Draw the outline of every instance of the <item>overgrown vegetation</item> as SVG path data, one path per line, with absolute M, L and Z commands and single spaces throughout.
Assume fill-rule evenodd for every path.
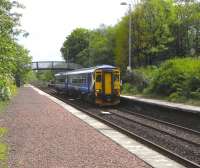
M 29 78 L 29 82 L 34 85 L 37 86 L 43 87 L 47 87 L 48 84 L 53 80 L 54 80 L 54 73 L 57 73 L 50 70 L 41 70 L 43 71 L 39 71 L 37 72 L 31 71 L 28 76 Z
M 132 66 L 135 68 L 142 66 L 154 65 L 161 62 L 166 59 L 178 57 L 196 56 L 200 54 L 200 1 L 196 0 L 143 0 L 135 6 L 131 14 L 132 18 L 132 28 L 131 32 L 132 40 Z M 101 64 L 111 64 L 119 66 L 124 73 L 128 64 L 128 41 L 129 29 L 128 31 L 129 17 L 127 13 L 114 27 L 102 25 L 98 28 L 94 30 L 90 30 L 82 28 L 77 28 L 69 35 L 66 38 L 61 49 L 61 53 L 66 61 L 78 63 L 86 67 Z
M 31 59 L 28 54 L 28 52 L 23 46 L 19 45 L 17 41 L 17 37 L 20 35 L 26 35 L 26 33 L 19 29 L 20 23 L 20 19 L 21 15 L 13 11 L 14 8 L 23 8 L 23 6 L 16 1 L 10 2 L 12 1 L 6 0 L 1 0 L 0 3 L 0 58 L 0 101 L 4 101 L 10 99 L 11 95 L 14 94 L 16 84 L 19 84 L 20 81 L 26 80 L 26 74 L 28 73 L 29 69 L 28 65 L 30 64 Z
M 7 143 L 6 145 L 3 141 L 3 138 L 7 132 L 7 129 L 5 128 L 0 127 L 0 167 L 5 168 L 9 167 L 8 166 L 7 164 L 8 158 L 8 148 Z
M 154 78 L 150 86 L 149 90 L 150 94 L 152 92 L 158 95 L 168 96 L 170 100 L 175 100 L 178 98 L 188 99 L 186 98 L 200 99 L 200 60 L 197 58 L 186 58 L 184 59 L 178 59 L 170 60 L 162 64 Z
M 132 81 L 128 84 L 124 84 L 123 89 L 123 93 L 127 94 L 128 93 L 136 94 L 151 95 L 160 96 L 172 101 L 184 101 L 189 99 L 200 100 L 200 58 L 177 58 L 173 59 L 167 61 L 163 63 L 158 67 L 152 66 L 154 67 L 140 68 L 135 70 L 132 74 L 134 79 L 138 77 L 136 76 L 141 76 L 140 79 L 135 80 L 138 82 Z M 142 86 L 141 83 L 146 83 Z

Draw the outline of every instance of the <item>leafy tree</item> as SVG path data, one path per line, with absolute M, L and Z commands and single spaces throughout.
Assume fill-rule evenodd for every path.
M 199 43 L 200 45 L 200 2 L 193 0 L 183 0 L 180 2 L 179 0 L 178 2 L 175 6 L 176 16 L 176 21 L 173 26 L 172 28 L 173 35 L 175 39 L 173 47 L 175 51 L 175 54 L 179 56 L 185 56 L 191 54 L 199 54 L 200 52 Z
M 132 39 L 132 65 L 137 66 L 143 65 L 152 64 L 152 59 L 157 56 L 158 56 L 162 53 L 168 49 L 168 45 L 173 39 L 172 35 L 170 31 L 170 25 L 173 20 L 173 4 L 171 0 L 144 0 L 138 5 L 137 5 L 131 14 L 132 16 L 132 29 L 131 33 Z M 117 64 L 124 68 L 126 67 L 128 59 L 128 21 L 129 17 L 127 14 L 117 26 L 116 41 L 116 60 Z
M 91 35 L 89 49 L 89 53 L 91 57 L 91 64 L 93 65 L 108 64 L 113 65 L 114 63 L 114 54 L 115 36 L 115 32 L 114 28 L 110 27 L 107 27 L 103 25 L 101 25 L 101 27 L 95 30 L 90 33 Z
M 126 67 L 128 63 L 128 33 L 128 16 L 125 16 L 116 26 L 116 37 L 115 52 L 115 59 L 116 65 L 121 67 L 122 70 L 126 69 Z
M 93 30 L 89 30 L 81 28 L 76 29 L 68 36 L 67 37 L 61 49 L 61 52 L 63 56 L 66 61 L 74 62 L 78 64 L 80 64 L 85 67 L 97 65 L 102 64 L 114 64 L 114 54 L 115 36 L 115 32 L 113 28 L 111 27 L 106 27 L 103 25 L 98 28 L 99 29 Z
M 197 0 L 142 0 L 132 11 L 131 15 L 132 21 L 132 28 L 131 32 L 132 44 L 131 48 L 132 60 L 132 66 L 134 67 L 151 65 L 176 56 L 199 55 L 200 51 L 200 2 Z M 128 64 L 128 55 L 129 15 L 127 14 L 113 27 L 107 27 L 103 25 L 94 30 L 89 30 L 81 28 L 75 29 L 66 39 L 61 49 L 62 54 L 66 61 L 68 60 L 82 65 L 86 67 L 101 64 L 115 64 L 125 71 Z
M 11 2 L 8 0 L 0 0 L 0 82 L 0 93 L 4 90 L 11 90 L 12 92 L 12 86 L 14 83 L 14 79 L 17 75 L 18 76 L 22 79 L 24 79 L 29 69 L 28 66 L 29 62 L 30 64 L 31 59 L 28 55 L 28 51 L 22 46 L 17 43 L 17 35 L 18 35 L 24 32 L 16 27 L 20 27 L 20 19 L 21 15 L 17 13 L 13 13 L 11 9 L 14 7 L 23 7 L 22 5 L 15 1 Z M 2 94 L 0 98 L 1 99 Z
M 88 57 L 87 50 L 84 50 L 88 48 L 89 44 L 89 31 L 86 29 L 81 28 L 77 28 L 68 36 L 66 38 L 61 49 L 61 52 L 63 57 L 66 61 L 73 62 L 80 64 L 83 64 L 82 60 L 87 60 L 83 58 L 79 59 L 81 57 Z M 83 52 L 86 54 L 81 54 L 79 53 Z

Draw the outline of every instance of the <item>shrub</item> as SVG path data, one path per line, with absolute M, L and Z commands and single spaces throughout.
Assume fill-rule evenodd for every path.
M 129 83 L 131 87 L 134 87 L 138 92 L 142 92 L 143 89 L 147 86 L 147 82 L 141 73 L 140 73 L 136 71 L 132 71 L 134 72 L 130 72 L 126 73 L 123 79 L 123 81 L 124 83 Z M 124 86 L 126 87 L 127 84 Z
M 14 93 L 15 93 L 16 89 L 15 85 L 14 85 L 12 76 L 11 76 L 7 74 L 3 74 L 5 75 L 0 75 L 0 101 L 5 100 L 9 100 Z
M 150 84 L 153 78 L 157 72 L 158 68 L 155 66 L 150 66 L 146 67 L 142 67 L 137 69 L 133 69 L 135 70 L 131 72 L 128 72 L 124 75 L 122 79 L 124 84 L 123 85 L 122 89 L 126 90 L 124 92 L 124 93 L 127 92 L 128 94 L 127 90 L 131 90 L 129 89 L 132 88 L 132 93 L 143 93 Z M 130 91 L 129 92 L 130 94 Z
M 134 86 L 134 85 L 128 83 L 124 83 L 122 86 L 122 94 L 137 94 L 138 92 L 137 88 L 135 87 Z
M 150 93 L 155 93 L 159 95 L 167 96 L 172 99 L 176 99 L 179 97 L 183 97 L 187 98 L 194 97 L 199 97 L 200 83 L 200 61 L 199 59 L 189 58 L 179 59 L 175 59 L 169 60 L 162 64 L 153 78 L 153 79 L 148 89 Z
M 136 72 L 142 75 L 144 79 L 148 84 L 152 82 L 151 81 L 153 80 L 153 78 L 156 74 L 158 70 L 158 67 L 154 66 L 148 66 L 146 67 L 142 67 L 135 70 Z
M 54 73 L 52 71 L 48 70 L 43 70 L 45 71 L 41 71 L 36 73 L 37 79 L 43 81 L 47 82 L 52 80 L 53 78 L 54 80 Z

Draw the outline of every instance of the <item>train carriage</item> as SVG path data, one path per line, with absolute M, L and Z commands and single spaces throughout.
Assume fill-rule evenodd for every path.
M 117 68 L 113 66 L 107 65 L 103 65 L 101 66 L 97 66 L 95 67 L 76 70 L 63 73 L 59 73 L 55 75 L 55 82 L 54 86 L 57 91 L 61 91 L 68 94 L 73 95 L 79 95 L 82 97 L 99 105 L 114 105 L 119 103 L 120 101 L 120 70 Z

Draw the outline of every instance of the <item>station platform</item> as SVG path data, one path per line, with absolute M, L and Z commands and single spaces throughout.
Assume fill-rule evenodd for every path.
M 148 148 L 128 137 L 120 133 L 92 118 L 72 107 L 32 86 L 29 85 L 20 89 L 18 94 L 12 101 L 6 111 L 5 115 L 0 122 L 0 126 L 7 127 L 8 129 L 8 134 L 6 140 L 9 146 L 9 168 L 90 168 L 148 168 L 152 167 L 157 168 L 183 168 L 183 166 Z
M 121 97 L 129 99 L 136 101 L 152 104 L 161 106 L 166 107 L 168 107 L 174 109 L 183 111 L 192 113 L 196 114 L 200 114 L 200 107 L 196 106 L 188 105 L 180 103 L 175 103 L 162 100 L 153 99 L 147 98 L 138 97 L 134 96 L 121 95 Z

